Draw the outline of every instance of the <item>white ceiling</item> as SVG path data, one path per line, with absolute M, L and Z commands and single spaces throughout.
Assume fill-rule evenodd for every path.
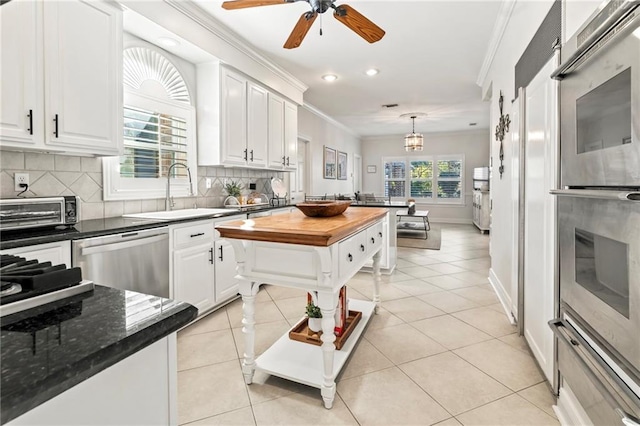
M 281 48 L 298 19 L 310 6 L 305 0 L 294 3 L 224 11 L 219 0 L 195 0 L 197 4 L 259 51 L 310 87 L 304 94 L 305 101 L 362 136 L 393 135 L 411 132 L 411 118 L 400 118 L 401 113 L 424 112 L 428 116 L 416 119 L 416 132 L 424 133 L 466 130 L 470 129 L 469 123 L 477 123 L 476 128 L 489 128 L 489 105 L 481 100 L 481 89 L 476 83 L 491 37 L 501 4 L 500 0 L 487 1 L 375 0 L 344 0 L 387 32 L 378 43 L 369 44 L 333 17 L 331 10 L 318 17 L 300 47 L 292 50 Z M 338 81 L 328 83 L 320 78 L 328 72 L 338 75 Z M 365 70 L 372 67 L 381 70 L 374 78 L 364 74 Z M 382 104 L 399 103 L 397 108 L 385 109 Z M 318 34 L 322 25 L 323 35 Z

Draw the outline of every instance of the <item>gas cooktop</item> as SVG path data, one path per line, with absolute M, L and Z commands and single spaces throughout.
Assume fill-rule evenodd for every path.
M 54 265 L 50 262 L 40 262 L 36 260 L 28 260 L 23 257 L 11 255 L 0 255 L 0 316 L 7 315 L 67 297 L 93 289 L 93 283 L 87 280 L 83 281 L 80 268 L 67 268 L 64 264 Z

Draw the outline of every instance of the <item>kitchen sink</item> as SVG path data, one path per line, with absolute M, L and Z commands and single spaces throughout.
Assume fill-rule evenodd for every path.
M 126 214 L 122 217 L 131 218 L 161 220 L 175 220 L 198 217 L 205 216 L 209 216 L 232 213 L 238 212 L 240 210 L 226 208 L 222 209 L 212 208 L 193 208 L 191 209 L 185 209 L 166 211 L 151 212 L 131 214 Z

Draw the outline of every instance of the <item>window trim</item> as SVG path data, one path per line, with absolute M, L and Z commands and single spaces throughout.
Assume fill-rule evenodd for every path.
M 409 198 L 413 198 L 418 202 L 424 204 L 433 204 L 462 206 L 466 205 L 465 196 L 465 158 L 464 154 L 445 154 L 443 155 L 398 156 L 382 157 L 381 168 L 383 172 L 381 177 L 382 181 L 382 193 L 385 193 L 386 184 L 387 180 L 384 172 L 386 163 L 391 162 L 397 162 L 401 161 L 405 163 L 405 197 L 390 197 L 396 200 L 405 200 Z M 456 181 L 459 179 L 447 177 L 440 178 L 437 163 L 439 161 L 449 161 L 451 160 L 461 161 L 462 164 L 460 176 L 460 198 L 438 198 L 437 193 L 438 181 Z M 431 161 L 433 165 L 432 186 L 432 197 L 411 197 L 411 161 Z
M 191 105 L 180 101 L 163 100 L 143 94 L 135 90 L 128 89 L 124 90 L 124 106 L 137 107 L 156 112 L 162 107 L 162 112 L 182 117 L 187 121 L 187 165 L 191 172 L 194 194 L 189 195 L 189 182 L 187 178 L 171 178 L 171 195 L 176 198 L 189 197 L 195 197 L 198 190 L 197 160 L 196 153 L 196 109 Z M 122 200 L 157 199 L 166 197 L 166 177 L 156 178 L 122 178 L 119 172 L 120 156 L 103 158 L 103 184 L 104 188 L 103 195 L 105 201 Z

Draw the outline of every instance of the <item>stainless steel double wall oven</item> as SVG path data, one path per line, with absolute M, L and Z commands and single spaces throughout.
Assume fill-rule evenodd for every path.
M 553 192 L 558 195 L 558 223 L 561 317 L 551 323 L 558 338 L 558 367 L 563 379 L 571 388 L 587 413 L 596 424 L 636 424 L 640 415 L 640 1 L 612 0 L 601 9 L 562 47 L 562 65 L 553 75 L 560 79 L 561 119 L 561 181 L 563 189 Z

